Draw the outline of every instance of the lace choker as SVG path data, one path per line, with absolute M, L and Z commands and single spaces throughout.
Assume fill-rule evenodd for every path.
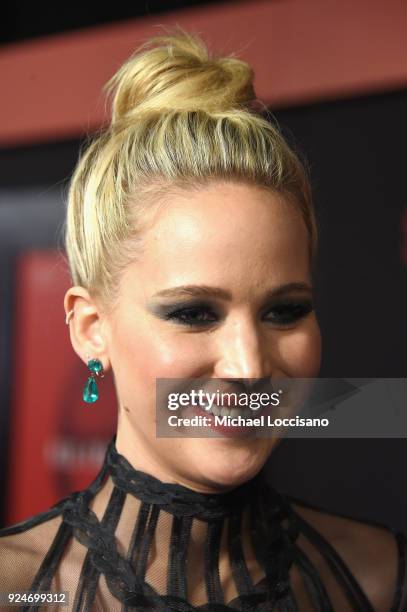
M 193 517 L 208 521 L 222 518 L 231 515 L 237 507 L 241 507 L 245 505 L 256 488 L 257 481 L 252 480 L 226 493 L 200 493 L 181 485 L 163 482 L 147 473 L 134 469 L 124 456 L 117 451 L 113 440 L 109 445 L 106 455 L 107 470 L 117 488 L 122 491 L 133 495 L 144 503 L 157 505 L 160 509 L 177 516 Z

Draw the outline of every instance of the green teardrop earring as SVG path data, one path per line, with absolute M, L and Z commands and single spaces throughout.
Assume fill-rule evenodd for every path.
M 99 398 L 99 393 L 96 381 L 96 377 L 104 378 L 103 365 L 99 359 L 92 359 L 88 361 L 88 366 L 90 373 L 83 392 L 83 400 L 87 403 L 92 403 L 96 402 Z

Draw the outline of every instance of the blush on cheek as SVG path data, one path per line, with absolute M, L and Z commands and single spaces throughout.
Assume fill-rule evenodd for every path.
M 153 329 L 149 326 L 142 329 L 134 325 L 126 330 L 124 326 L 115 329 L 114 342 L 115 353 L 112 360 L 118 389 L 122 403 L 131 411 L 135 410 L 137 406 L 143 406 L 152 410 L 155 409 L 156 379 L 161 378 L 185 378 L 196 375 L 196 368 L 200 361 L 202 353 L 199 349 L 198 340 L 187 334 L 176 336 L 176 334 L 160 333 L 160 329 Z
M 199 371 L 207 353 L 200 338 L 194 336 L 186 333 L 183 337 L 175 338 L 157 337 L 157 341 L 151 341 L 151 338 L 146 339 L 144 343 L 145 349 L 141 354 L 143 368 L 148 377 L 159 378 L 187 378 L 196 376 L 196 372 Z

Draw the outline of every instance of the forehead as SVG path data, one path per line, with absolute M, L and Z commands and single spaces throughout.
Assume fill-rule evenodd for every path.
M 162 246 L 171 247 L 171 242 L 164 237 L 172 235 L 182 239 L 182 246 L 198 246 L 209 240 L 213 246 L 216 242 L 221 246 L 227 244 L 231 240 L 242 243 L 249 242 L 256 236 L 263 240 L 256 240 L 256 244 L 264 244 L 270 246 L 286 240 L 293 242 L 307 236 L 305 224 L 298 209 L 282 195 L 254 186 L 236 183 L 220 183 L 199 191 L 181 192 L 168 198 L 151 228 L 149 238 L 155 242 L 159 241 Z
M 239 183 L 218 183 L 197 191 L 185 191 L 168 196 L 143 238 L 143 253 L 136 265 L 143 280 L 161 286 L 184 282 L 223 283 L 228 277 L 243 284 L 260 283 L 267 277 L 270 282 L 270 275 L 278 281 L 303 280 L 309 274 L 308 247 L 308 232 L 298 209 L 283 196 L 258 187 Z

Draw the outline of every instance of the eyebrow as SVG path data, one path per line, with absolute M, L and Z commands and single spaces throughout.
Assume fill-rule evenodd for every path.
M 152 297 L 176 298 L 183 297 L 213 297 L 229 301 L 233 298 L 230 292 L 221 288 L 204 285 L 183 285 L 176 287 L 165 289 L 156 293 Z M 266 298 L 277 297 L 288 292 L 297 291 L 305 292 L 313 294 L 313 288 L 309 284 L 301 282 L 292 282 L 290 283 L 284 284 L 269 290 L 266 293 Z

